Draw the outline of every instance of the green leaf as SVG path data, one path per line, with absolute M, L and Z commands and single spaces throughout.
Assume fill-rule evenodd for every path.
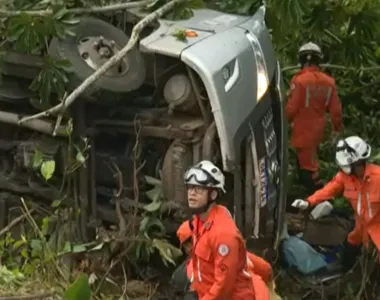
M 56 208 L 59 207 L 62 201 L 63 200 L 56 200 L 52 202 L 51 206 L 52 208 Z
M 33 167 L 34 169 L 38 169 L 41 165 L 43 162 L 42 154 L 39 150 L 35 150 L 35 153 L 33 159 Z
M 87 247 L 86 249 L 85 245 L 74 245 L 72 249 L 72 252 L 75 253 L 80 253 L 85 252 L 87 251 Z
M 148 226 L 147 226 L 150 219 L 150 216 L 146 216 L 140 221 L 140 225 L 139 228 L 140 232 L 142 232 L 146 231 L 146 230 Z
M 373 161 L 377 163 L 379 163 L 380 161 L 380 150 L 378 153 L 374 155 L 371 159 L 371 161 Z
M 176 265 L 175 260 L 183 255 L 182 251 L 172 245 L 167 241 L 162 239 L 153 239 L 152 244 L 152 246 L 158 250 L 159 250 L 160 255 L 164 263 L 168 262 L 175 266 Z
M 15 49 L 21 52 L 32 53 L 41 48 L 45 46 L 45 37 L 47 33 L 44 22 L 45 18 L 36 16 L 32 16 L 23 13 L 10 19 L 7 33 L 10 41 L 14 42 Z
M 39 252 L 43 249 L 41 240 L 37 239 L 32 239 L 30 243 L 30 247 L 35 251 Z
M 140 233 L 145 235 L 148 240 L 150 232 L 153 228 L 156 228 L 160 231 L 158 232 L 154 232 L 159 236 L 163 236 L 165 233 L 165 228 L 161 221 L 157 218 L 152 216 L 147 216 L 149 217 L 145 217 L 140 223 L 140 228 L 139 226 Z
M 174 37 L 179 41 L 183 42 L 187 42 L 186 31 L 183 29 L 177 29 L 176 31 L 172 33 L 173 38 Z
M 21 250 L 21 253 L 20 253 L 23 258 L 27 259 L 29 257 L 28 250 L 25 248 Z
M 88 277 L 87 275 L 83 275 L 77 279 L 66 291 L 64 295 L 65 300 L 90 300 L 91 298 L 91 290 L 89 284 Z
M 86 160 L 82 153 L 83 152 L 78 151 L 76 155 L 76 160 L 81 163 L 83 163 L 81 164 L 85 163 Z
M 151 190 L 147 191 L 146 194 L 147 198 L 153 202 L 159 202 L 161 200 L 162 196 L 162 187 L 158 186 L 157 186 Z
M 153 186 L 162 186 L 162 181 L 153 177 L 149 176 L 144 176 L 146 183 Z
M 62 99 L 65 94 L 66 90 L 66 84 L 69 82 L 68 77 L 68 73 L 72 71 L 70 69 L 71 63 L 67 60 L 58 60 L 46 55 L 44 58 L 44 63 L 42 68 L 39 74 L 33 81 L 30 85 L 29 88 L 33 91 L 38 93 L 41 102 L 46 105 L 50 103 L 50 97 L 53 92 L 57 94 L 59 99 Z
M 161 206 L 162 202 L 158 201 L 153 201 L 155 202 L 151 202 L 151 203 L 144 206 L 144 210 L 148 211 L 149 212 L 154 212 L 159 210 Z
M 63 23 L 71 25 L 77 25 L 80 21 L 80 19 L 66 19 L 62 20 L 62 24 Z
M 41 170 L 40 170 L 42 175 L 46 181 L 50 179 L 53 175 L 55 170 L 55 162 L 54 160 L 51 160 L 43 162 L 41 166 Z
M 23 269 L 23 271 L 26 275 L 30 275 L 34 273 L 35 273 L 36 269 L 36 266 L 33 264 L 26 264 Z
M 90 249 L 89 251 L 94 251 L 101 250 L 103 248 L 104 244 L 105 243 L 101 243 L 96 246 Z
M 13 244 L 13 250 L 17 250 L 18 249 L 26 243 L 25 240 L 21 239 L 17 241 Z
M 42 220 L 41 230 L 44 235 L 46 235 L 48 232 L 49 226 L 49 222 L 50 218 L 48 217 L 44 217 Z

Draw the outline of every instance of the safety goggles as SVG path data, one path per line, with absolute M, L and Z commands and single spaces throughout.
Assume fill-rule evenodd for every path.
M 196 167 L 191 167 L 185 174 L 184 179 L 186 184 L 198 184 L 203 186 L 212 185 L 216 185 L 220 183 L 220 182 L 213 177 L 213 176 L 203 169 Z
M 351 147 L 349 146 L 347 142 L 343 139 L 344 140 L 340 140 L 343 142 L 341 146 L 337 146 L 336 151 L 337 152 L 343 151 L 347 152 L 350 156 L 355 157 L 358 155 L 356 151 Z

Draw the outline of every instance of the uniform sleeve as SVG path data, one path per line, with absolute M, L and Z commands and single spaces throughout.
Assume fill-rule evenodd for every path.
M 289 122 L 293 122 L 294 118 L 297 114 L 304 98 L 305 94 L 304 89 L 302 85 L 296 78 L 293 78 L 291 82 L 290 89 L 290 93 L 286 105 L 285 109 L 287 117 Z
M 186 221 L 181 224 L 176 233 L 179 240 L 181 246 L 192 237 L 192 230 L 191 226 L 192 226 L 190 221 Z
M 258 275 L 267 283 L 269 283 L 272 279 L 272 268 L 270 264 L 265 260 L 261 257 L 257 256 L 250 252 L 247 252 L 248 257 L 251 262 L 252 262 L 253 266 L 253 272 Z
M 331 117 L 332 127 L 334 132 L 340 132 L 343 130 L 342 113 L 342 107 L 341 102 L 337 94 L 337 92 L 335 84 L 333 85 L 328 108 Z
M 311 196 L 307 199 L 310 205 L 314 206 L 322 202 L 329 200 L 334 197 L 343 192 L 344 188 L 344 181 L 340 173 L 338 173 L 328 184 L 321 189 L 317 191 Z
M 213 284 L 208 293 L 203 296 L 200 300 L 208 300 L 227 299 L 231 299 L 231 295 L 234 289 L 237 277 L 239 270 L 239 266 L 243 265 L 239 261 L 239 253 L 241 245 L 238 238 L 233 236 L 225 236 L 223 237 L 216 238 L 213 251 L 215 256 L 215 265 L 214 272 L 215 280 Z
M 355 226 L 353 230 L 349 233 L 347 239 L 348 243 L 352 245 L 356 245 L 356 246 L 361 244 L 363 240 L 363 235 L 362 237 L 363 229 L 362 225 L 360 221 L 359 219 L 358 221 L 358 217 L 355 217 Z

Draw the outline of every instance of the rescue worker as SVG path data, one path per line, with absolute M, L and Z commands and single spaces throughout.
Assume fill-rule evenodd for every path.
M 310 206 L 314 206 L 324 201 L 329 200 L 342 193 L 349 201 L 355 213 L 355 227 L 352 232 L 348 235 L 343 260 L 344 265 L 348 268 L 351 268 L 356 259 L 356 255 L 360 252 L 360 246 L 362 242 L 367 249 L 371 240 L 379 252 L 380 246 L 380 167 L 376 165 L 367 163 L 371 153 L 371 147 L 361 138 L 357 136 L 350 136 L 338 142 L 336 152 L 336 161 L 341 170 L 337 174 L 325 187 L 317 191 L 306 200 L 298 199 L 293 202 L 292 206 L 305 210 Z
M 342 110 L 340 101 L 338 97 L 334 79 L 320 70 L 319 65 L 323 59 L 323 55 L 319 46 L 310 42 L 301 47 L 298 53 L 300 62 L 302 69 L 293 77 L 291 81 L 289 97 L 286 106 L 286 113 L 288 120 L 292 125 L 292 130 L 291 145 L 296 149 L 300 183 L 311 193 L 312 193 L 323 186 L 318 176 L 318 170 L 319 166 L 317 156 L 318 145 L 323 141 L 326 119 L 325 115 L 327 111 L 331 114 L 332 127 L 335 138 L 342 129 Z
M 282 298 L 275 292 L 275 283 L 273 277 L 273 271 L 271 265 L 261 257 L 255 255 L 247 250 L 247 270 L 251 275 L 253 287 L 254 287 L 256 300 L 264 299 L 268 299 L 268 289 L 269 291 L 269 300 L 277 300 Z M 177 231 L 177 236 L 180 242 L 181 246 L 184 250 L 187 255 L 191 255 L 191 248 L 192 226 L 191 222 L 185 220 L 181 225 Z M 186 271 L 187 277 L 190 282 L 192 273 L 192 263 L 191 258 L 186 261 Z M 227 209 L 225 210 L 229 213 Z
M 248 251 L 247 252 L 247 268 L 249 272 L 259 275 L 266 284 L 270 284 L 273 279 L 272 273 L 273 274 L 272 268 L 270 264 L 262 258 Z M 177 231 L 177 236 L 180 242 L 182 248 L 187 255 L 191 255 L 191 245 L 192 229 L 192 225 L 190 221 L 184 221 L 181 225 Z M 190 259 L 187 263 L 187 271 L 188 277 L 190 280 L 192 274 L 191 267 Z M 226 209 L 227 213 L 229 214 L 228 210 Z
M 188 205 L 193 215 L 192 222 L 193 227 L 192 234 L 191 265 L 191 291 L 192 299 L 209 300 L 227 299 L 232 300 L 252 300 L 256 299 L 251 276 L 247 267 L 247 253 L 244 240 L 230 215 L 226 213 L 226 208 L 215 203 L 220 192 L 225 192 L 224 188 L 225 178 L 221 170 L 211 162 L 205 160 L 190 168 L 185 174 L 184 180 L 187 187 Z M 188 294 L 184 299 L 191 299 Z

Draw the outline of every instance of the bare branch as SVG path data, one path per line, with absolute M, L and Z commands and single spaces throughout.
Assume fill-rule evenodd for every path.
M 380 66 L 379 65 L 375 65 L 370 67 L 363 67 L 359 68 L 355 67 L 350 67 L 332 64 L 321 64 L 320 67 L 330 69 L 346 70 L 357 71 L 366 71 L 370 72 L 372 71 L 376 71 L 380 70 Z M 285 72 L 299 69 L 302 67 L 299 65 L 293 65 L 295 66 L 290 66 L 282 68 L 282 72 Z
M 124 10 L 141 7 L 145 6 L 154 1 L 152 0 L 141 0 L 143 1 L 130 2 L 126 3 L 114 4 L 105 6 L 95 7 L 75 8 L 66 10 L 67 13 L 79 14 L 88 13 L 103 13 L 120 10 Z M 47 10 L 29 10 L 25 11 L 19 10 L 10 10 L 0 9 L 0 17 L 12 17 L 17 16 L 21 14 L 26 14 L 32 16 L 45 16 L 53 14 L 53 11 L 49 9 Z
M 54 296 L 55 293 L 53 292 L 46 292 L 44 293 L 36 294 L 32 295 L 18 296 L 8 296 L 0 297 L 0 300 L 34 300 L 50 298 L 50 297 Z
M 47 116 L 62 112 L 69 106 L 88 88 L 97 80 L 102 76 L 112 67 L 125 57 L 128 52 L 135 46 L 138 41 L 142 29 L 152 22 L 156 20 L 165 14 L 169 11 L 173 9 L 174 6 L 186 1 L 187 0 L 172 0 L 172 1 L 164 5 L 157 10 L 151 13 L 138 22 L 134 27 L 129 41 L 125 47 L 123 48 L 113 56 L 90 76 L 83 81 L 81 85 L 80 85 L 66 98 L 65 103 L 61 103 L 48 110 L 42 112 L 35 115 L 29 116 L 24 118 L 20 120 L 20 123 Z
M 17 225 L 26 218 L 26 215 L 24 213 L 13 220 L 5 227 L 1 230 L 0 231 L 0 237 L 7 233 L 14 227 Z M 34 209 L 30 209 L 30 213 L 33 214 L 35 210 Z M 0 299 L 1 300 L 1 297 Z
M 16 114 L 3 111 L 0 111 L 0 122 L 17 126 L 25 127 L 26 128 L 46 134 L 51 135 L 53 135 L 54 125 L 54 124 L 48 121 L 42 120 L 32 120 L 21 124 L 19 123 L 20 117 L 20 116 Z M 67 133 L 64 126 L 58 126 L 56 131 L 56 135 L 61 136 L 67 136 Z
M 63 111 L 62 113 L 58 115 L 54 129 L 52 135 L 55 136 L 56 136 L 58 128 L 60 127 L 62 121 L 63 115 Z M 65 103 L 67 95 L 67 90 L 64 94 L 62 102 L 64 106 L 65 104 Z

